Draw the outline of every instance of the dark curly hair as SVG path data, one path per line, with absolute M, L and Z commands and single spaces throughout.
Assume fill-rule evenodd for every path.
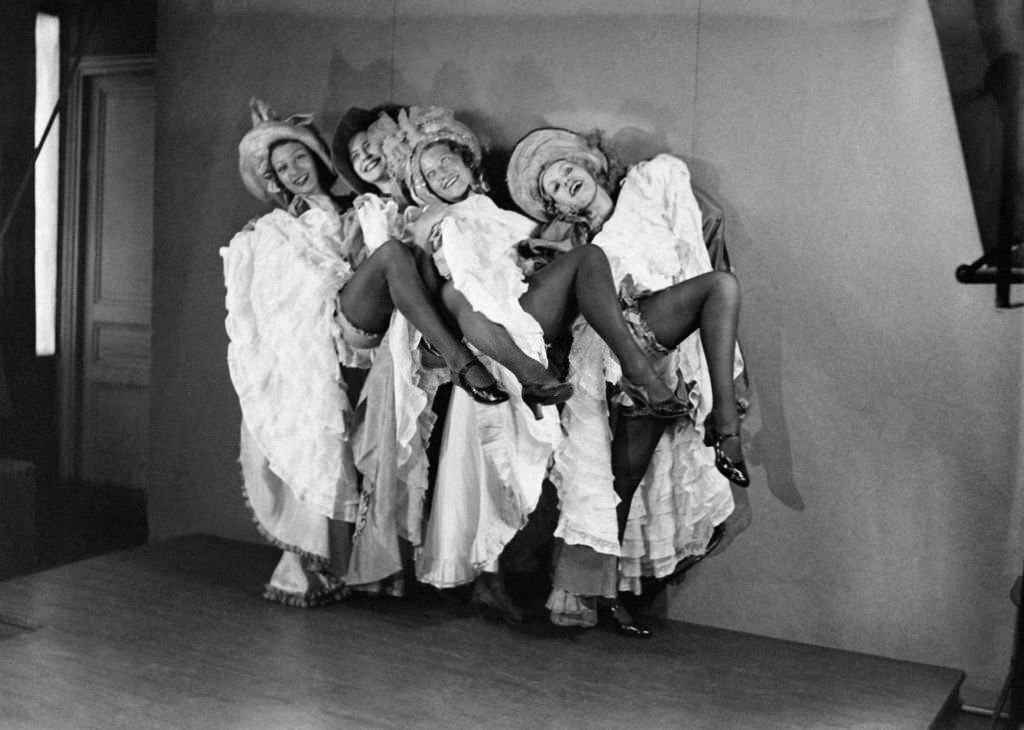
M 296 140 L 282 139 L 271 143 L 267 148 L 268 172 L 277 184 L 286 203 L 290 203 L 294 196 L 281 181 L 273 167 L 269 162 L 275 149 L 283 144 L 293 141 L 303 146 L 309 154 L 313 162 L 319 184 L 323 188 L 323 192 L 329 195 L 337 176 L 324 163 L 320 156 L 303 143 Z

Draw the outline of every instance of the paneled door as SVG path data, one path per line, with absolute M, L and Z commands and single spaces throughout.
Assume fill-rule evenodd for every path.
M 70 239 L 66 241 L 65 284 L 61 295 L 72 300 L 62 310 L 62 325 L 69 336 L 60 341 L 74 356 L 65 360 L 62 417 L 64 476 L 82 483 L 146 488 L 149 440 L 151 314 L 156 93 L 152 60 L 135 58 L 84 59 L 73 99 L 79 113 L 71 115 L 75 128 L 69 133 L 68 167 L 80 167 L 65 197 L 74 214 Z

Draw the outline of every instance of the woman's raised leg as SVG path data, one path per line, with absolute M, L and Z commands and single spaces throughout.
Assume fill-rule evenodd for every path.
M 736 484 L 745 486 L 750 482 L 745 470 L 739 432 L 739 420 L 733 376 L 736 339 L 741 299 L 738 281 L 730 272 L 709 272 L 656 292 L 641 302 L 640 307 L 658 342 L 667 347 L 674 347 L 696 330 L 700 330 L 702 346 L 708 365 L 713 401 L 709 440 L 716 447 L 716 463 L 721 471 Z
M 672 349 L 698 328 L 708 367 L 712 390 L 714 422 L 719 432 L 728 433 L 737 430 L 738 420 L 733 375 L 736 338 L 740 306 L 740 291 L 737 279 L 729 272 L 709 272 L 656 292 L 640 302 L 640 308 L 659 343 Z
M 456 317 L 459 327 L 467 341 L 511 371 L 518 381 L 524 385 L 538 384 L 550 387 L 558 386 L 560 382 L 541 362 L 529 356 L 519 347 L 506 329 L 473 309 L 469 301 L 448 281 L 442 289 L 442 298 L 446 308 Z
M 482 402 L 501 402 L 507 399 L 507 394 L 499 388 L 490 373 L 476 361 L 471 352 L 444 320 L 437 308 L 421 275 L 413 249 L 393 239 L 378 247 L 359 267 L 340 293 L 340 306 L 345 317 L 356 326 L 371 332 L 381 332 L 387 329 L 393 309 L 398 308 L 440 353 L 453 373 L 457 374 L 474 398 Z
M 548 340 L 569 329 L 577 314 L 581 314 L 613 351 L 620 363 L 625 379 L 644 387 L 652 405 L 666 404 L 666 415 L 675 401 L 675 395 L 657 375 L 647 355 L 637 344 L 622 314 L 617 292 L 606 256 L 598 246 L 587 244 L 564 254 L 529 278 L 529 290 L 520 299 L 523 308 L 539 321 Z

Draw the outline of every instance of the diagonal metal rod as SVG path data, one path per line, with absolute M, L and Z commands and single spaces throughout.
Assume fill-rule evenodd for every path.
M 72 56 L 61 91 L 51 113 L 40 140 L 35 147 L 32 160 L 27 167 L 21 179 L 19 186 L 0 226 L 0 286 L 3 282 L 3 265 L 7 236 L 29 183 L 33 176 L 35 164 L 41 151 L 58 116 L 65 103 L 68 92 L 73 82 L 82 57 L 81 51 L 87 39 L 91 37 L 97 23 L 97 13 L 94 11 L 89 14 L 88 28 L 79 38 L 78 46 Z M 79 8 L 79 26 L 81 21 L 81 6 Z
M 0 229 L 0 269 L 2 269 L 3 257 L 3 247 L 2 243 L 5 239 L 23 196 L 33 175 L 35 163 L 48 137 L 50 131 L 59 113 L 63 99 L 59 98 L 54 107 L 39 143 L 35 148 L 31 164 L 27 167 Z

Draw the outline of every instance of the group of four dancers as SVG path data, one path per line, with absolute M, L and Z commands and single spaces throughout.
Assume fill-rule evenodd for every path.
M 558 502 L 548 610 L 556 625 L 593 626 L 603 608 L 627 636 L 650 635 L 616 600 L 621 591 L 639 592 L 643 577 L 665 578 L 706 553 L 734 505 L 729 484 L 748 485 L 739 436 L 740 410 L 733 385 L 743 366 L 736 344 L 740 289 L 733 274 L 712 269 L 686 164 L 665 154 L 623 170 L 592 138 L 556 127 L 533 130 L 516 144 L 508 166 L 507 186 L 521 213 L 500 209 L 487 194 L 480 140 L 447 109 L 387 106 L 345 114 L 329 149 L 307 116 L 278 119 L 264 103 L 253 101 L 253 127 L 239 144 L 240 173 L 249 192 L 276 209 L 249 224 L 222 250 L 227 292 L 228 362 L 242 411 L 241 458 L 246 498 L 261 533 L 284 551 L 265 596 L 297 605 L 317 605 L 358 590 L 400 593 L 411 561 L 417 580 L 443 589 L 471 583 L 476 604 L 510 621 L 521 621 L 521 611 L 505 592 L 498 558 L 536 510 L 546 480 L 555 487 Z M 435 464 L 427 463 L 439 385 L 453 383 Z M 330 191 L 340 175 L 356 195 L 341 198 Z

